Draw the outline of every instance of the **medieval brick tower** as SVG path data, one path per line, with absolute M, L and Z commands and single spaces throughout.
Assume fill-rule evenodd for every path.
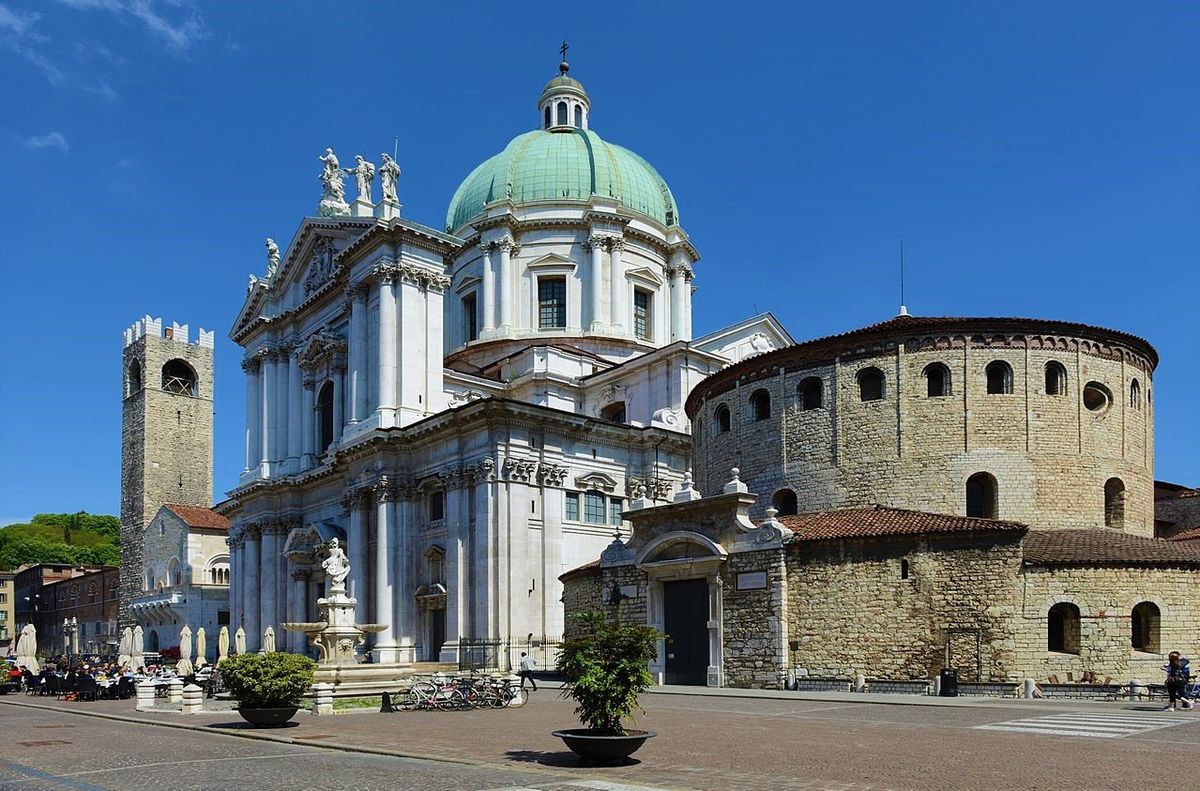
M 120 543 L 121 552 L 119 620 L 122 626 L 132 622 L 128 615 L 129 599 L 144 592 L 143 532 L 162 504 L 169 503 L 206 507 L 212 506 L 212 457 L 214 374 L 214 333 L 201 328 L 196 342 L 189 342 L 189 326 L 175 323 L 164 331 L 161 320 L 145 316 L 124 331 Z

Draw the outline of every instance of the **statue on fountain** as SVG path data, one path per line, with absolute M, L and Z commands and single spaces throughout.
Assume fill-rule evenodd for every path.
M 327 547 L 328 555 L 320 563 L 326 577 L 328 596 L 317 600 L 319 621 L 308 623 L 292 622 L 282 624 L 289 631 L 302 633 L 320 652 L 319 665 L 324 666 L 346 666 L 356 664 L 355 648 L 364 643 L 365 635 L 383 630 L 384 624 L 356 624 L 354 617 L 357 600 L 346 595 L 346 581 L 351 569 L 347 556 L 336 537 L 329 540 Z
M 320 563 L 330 584 L 330 592 L 345 591 L 345 581 L 349 574 L 350 568 L 347 556 L 340 547 L 338 539 L 334 536 L 329 543 L 329 556 Z

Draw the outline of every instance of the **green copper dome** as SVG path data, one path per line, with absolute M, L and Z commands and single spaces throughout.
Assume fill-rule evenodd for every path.
M 515 203 L 551 200 L 589 200 L 592 196 L 611 197 L 631 210 L 647 216 L 666 226 L 679 225 L 679 213 L 670 189 L 654 168 L 642 158 L 627 149 L 604 141 L 592 130 L 576 129 L 554 131 L 535 130 L 516 137 L 503 150 L 480 165 L 462 182 L 451 201 L 446 222 L 448 230 L 453 231 L 482 214 L 485 204 L 508 197 Z

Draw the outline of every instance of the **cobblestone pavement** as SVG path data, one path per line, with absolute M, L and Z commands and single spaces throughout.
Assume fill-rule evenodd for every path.
M 361 713 L 332 717 L 299 716 L 297 727 L 264 733 L 276 742 L 220 738 L 209 733 L 246 733 L 236 714 L 221 712 L 186 718 L 176 712 L 133 713 L 131 702 L 42 703 L 63 711 L 105 712 L 170 725 L 201 726 L 207 733 L 159 729 L 155 741 L 164 746 L 216 738 L 241 750 L 298 750 L 307 757 L 313 745 L 338 745 L 474 764 L 446 770 L 445 764 L 417 761 L 410 771 L 428 773 L 411 786 L 397 774 L 393 788 L 597 788 L 598 779 L 612 784 L 613 791 L 631 786 L 693 789 L 870 790 L 877 789 L 1124 789 L 1181 789 L 1179 767 L 1191 766 L 1200 744 L 1200 714 L 1178 712 L 1178 724 L 1164 723 L 1160 705 L 994 701 L 944 707 L 865 704 L 836 699 L 775 699 L 653 694 L 642 698 L 647 710 L 636 724 L 658 732 L 637 755 L 638 762 L 601 770 L 581 765 L 549 731 L 575 725 L 571 704 L 547 689 L 534 694 L 529 705 L 512 711 Z M 1109 714 L 1126 724 L 1144 718 L 1156 729 L 1125 728 L 1110 738 L 1064 735 L 1033 729 L 991 730 L 979 726 L 1008 724 L 1065 713 Z M 41 769 L 42 750 L 20 748 L 20 742 L 56 739 L 53 729 L 32 731 L 22 723 L 48 716 L 47 712 L 0 705 L 0 727 L 22 737 L 0 744 L 0 757 Z M 264 763 L 256 787 L 270 788 L 290 770 L 303 781 L 290 787 L 336 787 L 306 774 L 309 763 L 322 765 L 325 759 L 305 757 Z M 333 766 L 340 760 L 361 761 L 365 778 L 387 766 L 366 755 L 324 753 Z M 115 735 L 135 726 L 111 723 L 99 726 Z M 440 785 L 439 772 L 451 772 L 457 784 Z M 150 757 L 181 754 L 165 746 Z M 71 724 L 103 721 L 80 717 L 66 717 Z M 353 787 L 374 787 L 365 779 Z

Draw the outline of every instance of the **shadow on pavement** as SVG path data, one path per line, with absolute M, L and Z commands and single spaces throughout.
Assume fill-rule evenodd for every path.
M 257 727 L 246 722 L 211 723 L 206 725 L 207 728 L 220 729 L 239 730 L 243 729 L 250 730 L 277 730 L 298 727 L 301 723 L 290 721 L 278 726 L 264 727 Z
M 608 766 L 613 767 L 637 765 L 641 763 L 637 758 L 627 758 L 616 764 L 596 764 L 581 757 L 570 751 L 558 751 L 552 752 L 529 750 L 511 750 L 505 752 L 506 759 L 514 762 L 533 763 L 545 766 L 561 768 L 576 768 L 600 766 Z

